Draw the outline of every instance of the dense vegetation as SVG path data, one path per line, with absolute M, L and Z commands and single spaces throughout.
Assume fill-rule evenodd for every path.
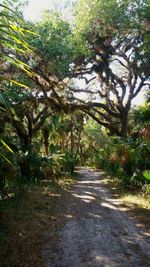
M 18 1 L 16 9 L 5 1 L 0 5 L 1 19 L 1 72 L 0 77 L 1 81 L 0 96 L 0 131 L 1 137 L 0 156 L 0 187 L 1 197 L 7 197 L 19 190 L 27 183 L 33 182 L 54 176 L 63 172 L 73 172 L 75 165 L 80 164 L 86 164 L 103 168 L 122 179 L 126 184 L 140 187 L 144 185 L 149 192 L 150 174 L 149 170 L 150 164 L 150 148 L 149 144 L 150 136 L 150 108 L 148 87 L 149 83 L 149 5 L 147 1 L 106 1 L 87 1 L 81 0 L 76 3 L 75 7 L 73 24 L 63 19 L 62 15 L 55 12 L 45 12 L 42 20 L 37 23 L 25 22 Z M 147 96 L 144 106 L 132 107 L 132 101 L 144 88 Z

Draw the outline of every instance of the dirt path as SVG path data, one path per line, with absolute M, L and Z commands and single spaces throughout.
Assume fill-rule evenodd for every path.
M 146 267 L 150 266 L 150 240 L 148 240 L 144 234 L 144 231 L 138 227 L 138 223 L 129 219 L 126 211 L 122 207 L 121 203 L 114 198 L 112 198 L 108 190 L 102 186 L 102 183 L 100 179 L 100 173 L 87 169 L 83 168 L 79 170 L 79 179 L 66 195 L 62 204 L 62 209 L 60 212 L 60 220 L 61 228 L 58 221 L 54 226 L 50 226 L 49 232 L 47 235 L 47 242 L 43 250 L 43 255 L 45 263 L 45 267 Z

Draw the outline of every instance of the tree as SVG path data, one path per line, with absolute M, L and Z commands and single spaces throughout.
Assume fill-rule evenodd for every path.
M 32 139 L 43 125 L 46 118 L 51 114 L 52 110 L 61 109 L 59 100 L 60 98 L 55 91 L 56 86 L 60 83 L 56 76 L 57 72 L 56 67 L 59 64 L 55 64 L 54 70 L 50 68 L 50 57 L 53 61 L 53 64 L 58 59 L 59 51 L 61 51 L 62 46 L 55 52 L 53 51 L 63 38 L 60 34 L 61 30 L 61 25 L 58 24 L 57 31 L 51 30 L 52 37 L 54 35 L 50 48 L 51 54 L 47 56 L 47 52 L 43 56 L 42 49 L 38 42 L 41 36 L 36 33 L 32 29 L 32 25 L 26 23 L 21 16 L 8 6 L 1 5 L 2 9 L 1 24 L 2 22 L 1 33 L 3 35 L 1 45 L 2 54 L 1 63 L 2 63 L 1 76 L 1 113 L 8 113 L 4 115 L 3 122 L 3 128 L 5 125 L 6 121 L 12 124 L 21 142 L 21 150 L 25 153 L 31 149 Z M 33 48 L 32 36 L 33 34 L 37 42 L 36 44 L 39 49 Z M 41 46 L 46 44 L 46 39 L 44 43 L 42 40 Z M 67 31 L 65 27 L 67 27 L 64 24 L 64 31 Z M 53 95 L 49 96 L 51 91 Z M 44 30 L 43 32 L 43 40 L 44 38 Z M 47 73 L 45 72 L 47 67 Z M 43 60 L 45 64 L 44 67 Z
M 77 5 L 76 16 L 76 28 L 75 33 L 79 40 L 82 39 L 82 44 L 84 44 L 83 55 L 79 65 L 75 63 L 72 75 L 74 77 L 79 77 L 85 80 L 88 85 L 88 88 L 80 89 L 81 92 L 93 93 L 97 101 L 93 102 L 91 106 L 87 104 L 83 110 L 100 124 L 104 126 L 110 130 L 110 134 L 115 134 L 119 136 L 126 136 L 128 133 L 128 116 L 131 106 L 132 101 L 147 83 L 149 75 L 149 71 L 148 67 L 149 63 L 148 51 L 149 35 L 148 31 L 149 27 L 149 16 L 148 14 L 149 6 L 147 1 L 119 1 L 114 0 L 104 1 L 90 1 L 80 0 Z M 96 90 L 91 88 L 89 89 L 91 80 L 93 81 L 94 77 L 97 80 L 96 85 Z M 86 74 L 95 74 L 96 77 L 91 76 L 90 80 L 88 80 Z M 72 89 L 77 92 L 79 90 Z

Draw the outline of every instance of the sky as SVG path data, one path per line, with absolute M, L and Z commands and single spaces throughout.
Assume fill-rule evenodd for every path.
M 27 7 L 25 7 L 24 12 L 25 19 L 26 18 L 30 20 L 39 20 L 40 16 L 41 15 L 43 10 L 46 9 L 50 9 L 51 7 L 51 2 L 53 1 L 49 0 L 44 0 L 40 1 L 34 0 L 29 0 L 29 3 Z
M 43 11 L 46 10 L 52 9 L 61 10 L 65 5 L 67 13 L 70 13 L 69 7 L 70 3 L 76 1 L 74 0 L 55 0 L 28 0 L 28 6 L 24 8 L 24 14 L 25 18 L 34 21 L 38 21 L 42 15 Z M 70 16 L 70 14 L 66 14 L 66 16 Z

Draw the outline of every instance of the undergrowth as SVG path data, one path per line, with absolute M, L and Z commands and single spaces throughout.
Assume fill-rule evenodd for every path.
M 138 188 L 134 185 L 126 185 L 123 180 L 121 180 L 117 177 L 108 174 L 104 174 L 104 184 L 109 186 L 112 190 L 112 191 L 116 193 L 117 197 L 121 199 L 123 201 L 134 205 L 137 207 L 146 209 L 150 209 L 150 197 L 149 186 L 150 186 L 149 184 L 145 184 L 142 188 Z

